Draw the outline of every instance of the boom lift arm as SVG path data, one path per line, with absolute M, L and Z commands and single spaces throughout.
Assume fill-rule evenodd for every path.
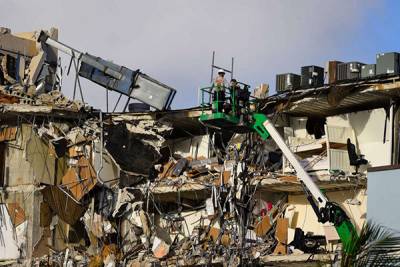
M 249 126 L 259 134 L 261 138 L 265 140 L 269 137 L 272 138 L 281 150 L 283 154 L 294 168 L 307 196 L 307 199 L 310 203 L 314 211 L 318 218 L 318 221 L 322 223 L 328 222 L 333 223 L 346 251 L 351 250 L 351 243 L 357 235 L 354 225 L 351 222 L 345 211 L 337 204 L 329 201 L 327 197 L 324 195 L 301 165 L 300 163 L 285 142 L 270 120 L 263 114 L 256 113 L 252 115 L 252 122 Z

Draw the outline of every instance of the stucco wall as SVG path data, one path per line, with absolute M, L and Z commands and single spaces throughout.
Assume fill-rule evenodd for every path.
M 341 205 L 352 220 L 358 230 L 361 228 L 366 218 L 367 202 L 367 198 L 364 188 L 363 190 L 353 191 L 352 190 L 346 191 L 341 191 L 329 192 L 326 194 L 330 201 L 336 202 Z M 294 209 L 293 218 L 290 227 L 294 228 L 298 227 L 303 229 L 304 232 L 312 232 L 315 234 L 319 234 L 324 235 L 323 224 L 319 223 L 317 218 L 312 208 L 306 198 L 302 193 L 301 195 L 289 195 L 288 200 L 289 207 L 287 210 Z M 352 199 L 354 198 L 358 200 L 362 203 L 359 205 L 353 205 L 346 203 L 346 199 Z M 329 223 L 324 224 L 329 226 Z

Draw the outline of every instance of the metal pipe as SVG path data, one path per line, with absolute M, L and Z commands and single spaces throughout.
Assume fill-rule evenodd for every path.
M 393 135 L 394 125 L 394 103 L 391 98 L 390 102 L 389 121 L 390 128 L 389 133 L 389 141 L 390 147 L 389 152 L 390 164 L 393 164 L 393 148 L 394 142 L 393 138 L 394 134 Z
M 108 114 L 109 110 L 109 98 L 108 91 L 110 90 L 106 89 L 105 92 L 106 90 L 106 111 Z
M 45 43 L 52 47 L 56 48 L 56 49 L 65 53 L 71 56 L 71 57 L 75 56 L 79 58 L 82 54 L 83 53 L 79 51 L 60 42 L 52 39 L 49 37 L 47 37 L 45 41 Z
M 232 57 L 231 64 L 231 79 L 233 79 L 233 75 L 234 65 L 234 57 Z
M 122 96 L 122 94 L 120 94 L 118 98 L 116 103 L 112 112 L 116 112 L 115 111 L 119 103 Z
M 54 40 L 49 37 L 47 37 L 45 41 L 46 44 L 57 49 L 58 50 L 67 54 L 71 56 L 71 57 L 75 57 L 79 59 L 87 64 L 92 66 L 97 69 L 119 80 L 122 79 L 122 74 L 115 70 L 111 69 L 95 60 L 92 56 L 83 53 L 58 41 Z
M 213 75 L 214 63 L 215 55 L 215 51 L 213 51 L 212 58 L 211 70 L 211 74 L 210 83 L 214 82 L 213 81 Z
M 101 142 L 100 151 L 100 167 L 97 171 L 96 173 L 98 181 L 103 182 L 98 178 L 100 177 L 100 173 L 103 168 L 103 148 L 104 144 L 103 135 L 103 118 L 101 109 L 99 114 L 100 122 L 101 131 L 100 140 L 100 144 Z

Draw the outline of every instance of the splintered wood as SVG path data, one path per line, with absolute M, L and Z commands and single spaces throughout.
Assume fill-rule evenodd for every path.
M 221 183 L 222 181 L 223 185 L 227 185 L 229 183 L 231 175 L 231 171 L 223 171 L 219 178 L 218 178 L 214 180 L 214 184 L 217 186 L 221 186 Z
M 25 212 L 23 208 L 17 203 L 8 203 L 7 206 L 10 217 L 14 226 L 15 227 L 19 225 L 25 221 Z
M 260 222 L 256 225 L 255 230 L 256 234 L 258 237 L 262 237 L 266 235 L 266 234 L 270 229 L 272 225 L 271 226 L 270 217 L 268 216 L 264 216 Z
M 286 255 L 287 253 L 287 246 L 288 232 L 289 222 L 288 218 L 278 218 L 277 220 L 277 224 L 276 228 L 275 237 L 278 242 L 273 254 L 280 255 Z
M 95 172 L 92 166 L 89 161 L 85 157 L 81 157 L 78 162 L 78 168 L 69 168 L 68 170 L 62 179 L 62 185 L 69 189 L 69 190 L 74 197 L 78 201 L 96 185 L 97 181 Z

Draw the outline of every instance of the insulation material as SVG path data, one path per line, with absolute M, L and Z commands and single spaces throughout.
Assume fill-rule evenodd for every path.
M 15 229 L 12 223 L 12 220 L 5 204 L 0 204 L 0 260 L 5 260 L 18 259 L 20 255 L 18 248 L 18 244 L 15 238 Z
M 10 217 L 15 228 L 21 224 L 25 221 L 25 212 L 23 208 L 17 203 L 8 203 L 7 206 Z
M 97 181 L 96 178 L 96 174 L 92 166 L 86 158 L 82 157 L 78 161 L 77 168 L 69 168 L 66 173 L 62 179 L 62 185 L 66 187 L 72 194 L 76 200 L 80 201 L 83 196 L 93 189 Z

